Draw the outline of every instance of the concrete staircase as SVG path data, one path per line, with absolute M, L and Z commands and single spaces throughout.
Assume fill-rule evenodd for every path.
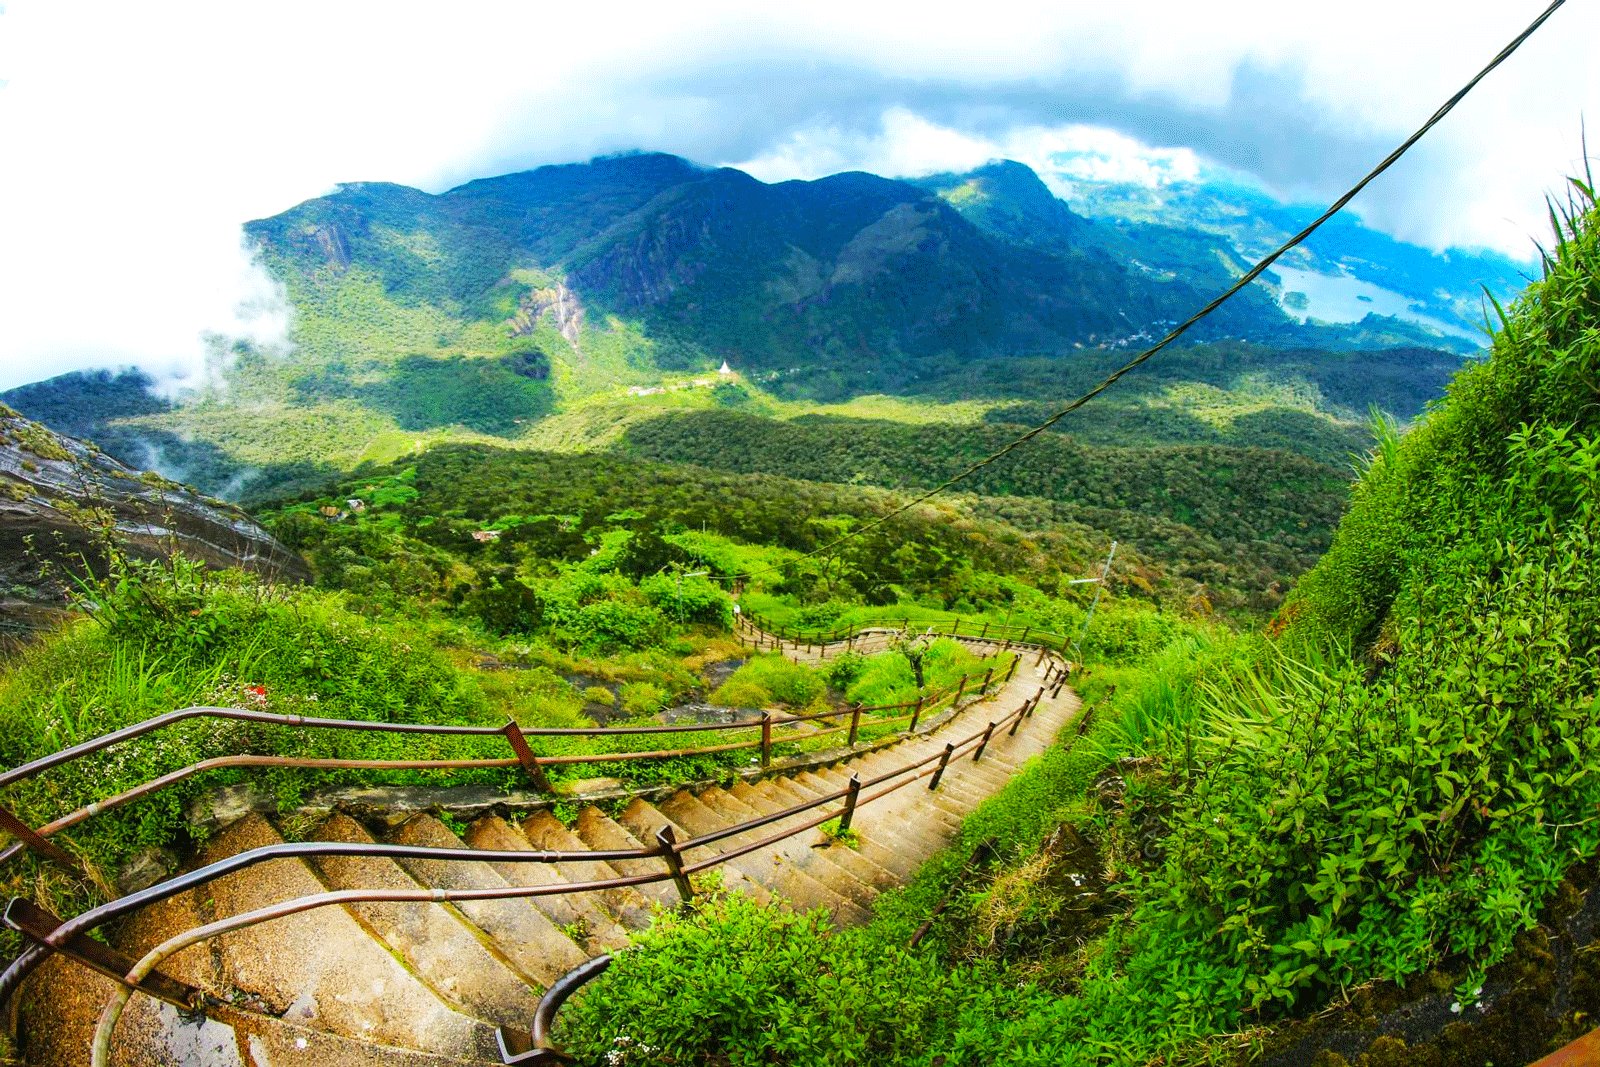
M 672 880 L 633 888 L 493 901 L 418 904 L 362 903 L 320 908 L 216 938 L 172 957 L 163 969 L 231 1004 L 194 1020 L 146 996 L 136 994 L 118 1029 L 111 1061 L 119 1067 L 432 1067 L 500 1062 L 494 1037 L 497 1026 L 527 1032 L 541 990 L 583 960 L 619 948 L 652 918 L 652 909 L 680 903 Z M 932 854 L 951 842 L 963 818 L 1054 738 L 1079 705 L 1069 689 L 1052 699 L 1048 691 L 1013 737 L 998 730 L 978 763 L 968 754 L 951 763 L 935 793 L 924 779 L 858 808 L 853 821 L 860 847 L 847 847 L 812 829 L 714 867 L 727 888 L 796 909 L 824 908 L 839 925 L 866 921 L 876 895 L 904 881 Z M 313 829 L 310 839 L 510 850 L 617 850 L 652 846 L 664 825 L 682 840 L 792 806 L 929 756 L 1038 694 L 1045 669 L 1028 653 L 1009 683 L 989 699 L 970 705 L 928 734 L 785 776 L 678 792 L 654 804 L 636 798 L 620 808 L 585 807 L 569 827 L 543 810 L 516 822 L 490 815 L 456 831 L 431 814 L 413 815 L 392 825 L 366 824 L 337 813 Z M 330 889 L 484 888 L 589 881 L 663 870 L 660 860 L 580 861 L 554 864 L 341 858 L 280 859 L 230 875 L 135 915 L 110 940 L 134 959 L 172 935 L 205 922 Z M 112 991 L 111 982 L 56 956 L 31 977 L 20 998 L 25 1060 L 36 1067 L 82 1067 L 98 1014 Z M 207 846 L 197 865 L 284 839 L 278 827 L 253 814 L 224 829 Z M 812 811 L 691 852 L 688 862 L 770 835 L 819 813 Z

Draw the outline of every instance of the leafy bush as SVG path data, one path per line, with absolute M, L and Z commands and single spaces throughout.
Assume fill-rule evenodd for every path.
M 935 958 L 886 947 L 869 954 L 830 936 L 823 911 L 801 914 L 761 906 L 742 894 L 719 895 L 690 914 L 662 913 L 648 931 L 636 935 L 637 948 L 619 954 L 605 975 L 564 1009 L 562 1038 L 581 1062 L 625 1064 L 723 1063 L 733 1067 L 764 1067 L 771 1064 L 903 1063 L 945 1038 L 954 1021 L 951 1009 L 973 994 L 970 975 L 953 973 Z
M 653 607 L 614 600 L 603 600 L 582 606 L 562 629 L 580 647 L 599 652 L 608 652 L 625 649 L 643 649 L 659 643 L 664 638 L 667 628 L 666 619 Z
M 667 705 L 670 695 L 664 687 L 648 682 L 632 682 L 622 686 L 620 693 L 621 704 L 624 711 L 629 717 L 639 717 L 652 715 Z
M 777 654 L 754 656 L 741 666 L 710 698 L 712 702 L 729 706 L 762 707 L 775 702 L 793 707 L 805 707 L 825 697 L 828 684 L 819 671 L 806 665 L 794 663 Z
M 732 618 L 732 599 L 727 592 L 704 577 L 678 577 L 668 574 L 656 574 L 640 580 L 639 587 L 647 599 L 667 616 L 679 623 L 701 623 L 724 627 L 730 626 Z

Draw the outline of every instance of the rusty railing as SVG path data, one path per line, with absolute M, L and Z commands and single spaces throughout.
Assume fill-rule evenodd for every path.
M 270 767 L 321 770 L 369 770 L 398 771 L 483 769 L 521 767 L 537 792 L 554 793 L 544 768 L 562 765 L 660 759 L 758 749 L 761 767 L 770 768 L 774 747 L 848 731 L 848 745 L 857 744 L 865 713 L 875 715 L 866 725 L 875 728 L 905 722 L 901 735 L 914 733 L 922 716 L 948 698 L 958 705 L 977 674 L 964 674 L 955 682 L 905 702 L 795 715 L 763 714 L 760 719 L 741 723 L 696 723 L 651 726 L 579 728 L 523 727 L 511 720 L 504 725 L 442 725 L 334 719 L 217 707 L 192 707 L 169 712 L 42 757 L 0 773 L 0 791 L 54 769 L 174 725 L 196 719 L 244 722 L 302 729 L 465 737 L 503 736 L 512 754 L 499 758 L 441 759 L 350 759 L 234 753 L 197 761 L 75 810 L 34 828 L 0 802 L 0 828 L 12 837 L 11 843 L 0 849 L 0 867 L 27 850 L 78 875 L 84 873 L 71 855 L 49 839 L 62 831 L 208 771 L 244 767 Z M 536 754 L 527 739 L 543 737 L 601 738 L 628 735 L 679 734 L 713 731 L 727 733 L 749 730 L 759 735 L 750 739 L 706 746 L 632 751 Z M 775 739 L 773 729 L 847 716 L 850 722 Z M 985 696 L 995 684 L 991 667 L 971 696 Z M 1004 685 L 1014 673 L 1018 662 L 1015 658 L 998 684 Z M 885 717 L 876 713 L 902 711 Z
M 286 842 L 247 850 L 62 920 L 21 897 L 10 901 L 2 921 L 27 939 L 27 947 L 0 975 L 0 1006 L 6 1003 L 26 978 L 51 954 L 61 954 L 120 983 L 123 1002 L 134 989 L 191 1011 L 217 1003 L 201 990 L 161 973 L 157 968 L 164 957 L 217 935 L 323 907 L 373 902 L 436 903 L 532 897 L 601 891 L 673 880 L 685 905 L 693 901 L 692 875 L 795 836 L 832 819 L 849 820 L 860 807 L 931 776 L 930 789 L 936 789 L 949 762 L 971 750 L 979 760 L 996 730 L 1009 726 L 1012 735 L 1032 713 L 1063 665 L 1053 662 L 1043 685 L 1016 709 L 943 749 L 863 781 L 857 775 L 846 787 L 775 812 L 678 842 L 670 826 L 660 828 L 654 847 L 588 851 L 511 851 L 345 842 Z M 276 859 L 338 856 L 496 863 L 558 863 L 579 861 L 662 860 L 661 871 L 582 882 L 477 889 L 339 890 L 299 898 L 199 927 L 173 938 L 135 962 L 91 936 L 106 924 L 216 879 Z M 593 969 L 546 997 L 550 1008 L 535 1020 L 531 1051 L 512 1053 L 509 1048 L 523 1043 L 514 1034 L 501 1035 L 510 1063 L 571 1062 L 551 1044 L 550 1028 L 556 1008 L 584 981 L 603 971 L 605 964 L 592 960 Z M 800 821 L 782 830 L 688 862 L 685 854 L 801 816 Z M 843 800 L 838 810 L 815 811 Z

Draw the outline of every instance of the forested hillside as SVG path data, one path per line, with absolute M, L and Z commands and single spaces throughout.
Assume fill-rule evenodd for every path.
M 668 1058 L 751 1057 L 762 1032 L 784 1033 L 784 1062 L 924 1063 L 933 1048 L 949 1063 L 1527 1063 L 1590 1028 L 1596 1010 L 1593 928 L 1576 922 L 1592 905 L 1600 796 L 1600 608 L 1594 546 L 1600 503 L 1600 424 L 1588 385 L 1600 371 L 1600 213 L 1590 184 L 1577 182 L 1544 273 L 1504 318 L 1488 361 L 1462 370 L 1444 402 L 1407 434 L 1385 433 L 1368 460 L 1333 543 L 1262 636 L 1191 632 L 1154 656 L 1096 671 L 1084 690 L 1107 695 L 1111 711 L 1081 738 L 1030 769 L 967 829 L 967 849 L 992 834 L 1008 860 L 992 873 L 961 874 L 955 857 L 869 927 L 825 938 L 809 926 L 736 901 L 661 929 L 583 996 L 567 1038 L 593 1056 L 622 1034 Z M 647 1010 L 683 959 L 766 945 L 738 983 L 701 989 L 689 1011 Z M 899 949 L 919 910 L 954 883 L 958 903 L 933 948 Z M 841 989 L 862 1009 L 844 1017 L 832 1008 Z

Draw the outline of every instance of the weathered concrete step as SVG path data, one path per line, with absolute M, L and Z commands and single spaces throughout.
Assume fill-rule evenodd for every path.
M 618 821 L 639 839 L 654 842 L 659 828 L 670 825 L 680 842 L 694 836 L 654 806 L 640 799 L 635 799 L 618 814 Z M 769 904 L 773 894 L 766 886 L 744 875 L 739 869 L 724 863 L 710 869 L 718 873 L 725 889 L 744 893 L 761 904 Z M 685 862 L 691 864 L 699 861 L 707 856 L 711 850 L 697 850 L 685 855 Z
M 569 830 L 547 810 L 531 814 L 522 824 L 522 831 L 535 848 L 580 852 L 587 851 L 588 847 L 579 836 Z M 622 925 L 630 929 L 641 929 L 649 925 L 651 914 L 649 902 L 633 887 L 621 887 L 601 891 L 596 894 Z M 620 877 L 621 871 L 605 861 L 580 861 L 558 866 L 573 881 L 605 880 Z
M 596 850 L 619 850 L 653 848 L 655 843 L 647 844 L 639 840 L 624 826 L 608 816 L 596 806 L 588 805 L 579 813 L 573 828 L 581 840 L 590 848 Z M 653 903 L 670 908 L 675 907 L 681 902 L 674 884 L 670 880 L 645 884 L 637 888 L 640 894 Z M 660 873 L 665 870 L 665 863 L 659 859 L 646 860 L 622 860 L 610 861 L 610 865 L 625 876 L 635 876 Z
M 370 932 L 388 945 L 437 996 L 461 1011 L 501 1026 L 522 1027 L 530 1026 L 538 996 L 512 967 L 488 946 L 489 938 L 451 905 L 377 902 L 353 905 L 349 909 Z M 419 884 L 395 861 L 380 857 L 326 857 L 313 860 L 313 865 L 329 888 L 416 890 Z M 316 833 L 319 840 L 365 844 L 376 843 L 366 829 L 348 816 L 334 814 Z
M 588 958 L 575 942 L 525 899 L 461 901 L 456 905 L 469 920 L 492 939 L 498 952 L 523 974 L 545 986 Z M 427 860 L 403 860 L 402 865 L 423 885 L 447 889 L 496 889 L 511 885 L 486 862 Z M 401 825 L 391 836 L 397 843 L 445 848 L 466 848 L 451 830 L 433 816 L 418 815 Z
M 868 916 L 862 908 L 829 886 L 809 857 L 792 856 L 784 853 L 780 844 L 733 858 L 727 863 L 789 901 L 800 911 L 823 906 L 839 923 L 862 922 Z M 704 834 L 727 826 L 729 821 L 698 801 L 689 791 L 683 790 L 661 802 L 660 811 L 694 834 Z M 768 827 L 711 846 L 717 851 L 727 851 L 772 832 Z
M 114 1034 L 109 1067 L 480 1067 L 491 1059 L 454 1057 L 362 1041 L 274 1018 L 225 1008 L 213 1009 L 212 1017 L 185 1018 L 173 1007 L 137 994 L 129 1002 Z M 24 1008 L 28 1022 L 26 1047 L 21 1050 L 29 1067 L 81 1067 L 89 1062 L 91 1044 L 100 1013 L 115 988 L 112 981 L 57 956 L 43 964 L 24 988 Z
M 843 867 L 864 885 L 870 887 L 876 894 L 898 885 L 899 879 L 891 871 L 877 864 L 858 852 L 842 845 L 827 845 L 820 830 L 816 830 L 807 835 L 812 848 L 824 845 L 824 853 L 835 865 Z M 772 814 L 790 806 L 744 782 L 737 782 L 728 790 L 732 795 L 762 814 Z
M 491 1028 L 453 1010 L 411 974 L 342 907 L 324 907 L 221 936 L 214 943 L 223 981 L 287 1022 L 369 1042 L 419 1049 L 464 1059 L 491 1052 L 495 1048 Z M 201 917 L 208 920 L 252 911 L 272 904 L 325 892 L 325 888 L 307 865 L 298 859 L 281 859 L 233 873 L 195 891 Z M 226 828 L 214 838 L 200 859 L 205 864 L 249 849 L 282 843 L 282 838 L 262 817 L 251 815 Z
M 571 937 L 585 953 L 615 950 L 627 944 L 629 935 L 595 893 L 561 893 L 526 898 L 531 904 Z M 468 829 L 466 840 L 471 847 L 496 851 L 535 851 L 534 847 L 523 833 L 499 817 L 489 816 L 475 821 Z M 494 863 L 493 867 L 510 885 L 531 886 L 570 884 L 573 879 L 556 864 L 538 863 Z
M 917 819 L 897 820 L 887 827 L 900 837 L 921 844 L 930 850 L 936 848 L 940 839 L 939 828 L 948 816 L 940 810 L 924 807 L 919 810 Z M 827 795 L 841 787 L 829 780 L 803 772 L 790 780 L 796 788 L 808 791 L 815 795 Z M 864 832 L 872 825 L 884 823 L 882 800 L 860 808 L 857 814 L 858 829 Z M 918 786 L 906 786 L 902 792 L 909 792 Z
M 827 843 L 819 829 L 814 828 L 798 834 L 765 850 L 785 857 L 798 868 L 805 870 L 838 894 L 868 911 L 877 893 L 867 881 L 859 878 L 843 861 L 835 862 L 831 852 L 824 847 Z M 696 798 L 730 822 L 743 822 L 761 817 L 766 813 L 745 803 L 731 793 L 715 786 L 701 791 Z M 818 808 L 798 816 L 752 831 L 752 836 L 774 833 L 822 813 Z

